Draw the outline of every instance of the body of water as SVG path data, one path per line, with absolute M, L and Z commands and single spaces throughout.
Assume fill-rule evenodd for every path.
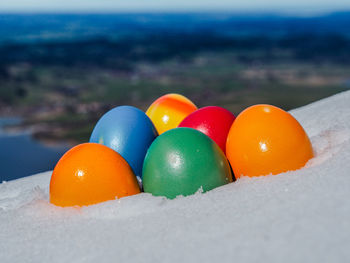
M 24 132 L 13 134 L 5 132 L 2 128 L 7 125 L 19 123 L 21 119 L 12 118 L 0 119 L 0 182 L 17 179 L 23 177 L 50 170 L 52 170 L 59 159 L 68 149 L 68 146 L 56 147 L 48 147 L 33 139 L 29 132 Z

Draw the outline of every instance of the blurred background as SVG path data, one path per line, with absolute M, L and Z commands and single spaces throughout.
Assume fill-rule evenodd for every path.
M 274 0 L 229 1 L 225 0 L 191 2 L 163 0 L 136 1 L 82 0 L 69 1 L 14 0 L 0 4 L 0 181 L 10 180 L 52 169 L 59 158 L 69 147 L 88 140 L 95 123 L 107 110 L 119 105 L 132 105 L 145 110 L 157 97 L 171 92 L 180 93 L 190 98 L 198 107 L 213 105 L 225 107 L 237 115 L 248 106 L 259 103 L 268 103 L 290 110 L 350 88 L 350 10 L 350 1 L 346 0 L 311 0 L 307 1 L 295 0 L 280 1 Z

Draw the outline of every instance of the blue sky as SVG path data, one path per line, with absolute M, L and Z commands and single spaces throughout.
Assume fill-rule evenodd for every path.
M 337 10 L 350 9 L 350 0 L 1 0 L 0 7 L 0 11 L 9 11 L 16 12 L 20 11 L 31 12 L 62 12 L 66 11 L 73 12 L 125 12 L 132 11 L 136 12 L 141 11 L 220 11 L 255 11 L 259 12 L 270 11 L 276 11 L 290 13 L 296 12 L 305 13 L 310 13 L 327 12 Z

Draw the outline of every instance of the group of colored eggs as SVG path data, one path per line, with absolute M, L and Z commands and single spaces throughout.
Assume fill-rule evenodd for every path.
M 59 206 L 80 206 L 93 204 L 139 193 L 143 190 L 154 195 L 172 198 L 194 194 L 199 190 L 207 191 L 228 183 L 242 176 L 256 176 L 279 173 L 298 169 L 304 166 L 309 159 L 313 157 L 313 150 L 309 139 L 303 128 L 293 116 L 279 108 L 269 105 L 256 105 L 248 108 L 239 114 L 237 118 L 229 111 L 221 107 L 211 106 L 198 109 L 188 98 L 177 94 L 168 94 L 157 99 L 148 109 L 146 113 L 134 107 L 122 106 L 114 108 L 101 117 L 91 135 L 90 142 L 76 146 L 63 155 L 55 167 L 50 181 L 50 202 Z

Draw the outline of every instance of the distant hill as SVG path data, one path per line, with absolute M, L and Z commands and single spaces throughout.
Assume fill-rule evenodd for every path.
M 301 17 L 285 16 L 273 14 L 241 14 L 207 13 L 173 14 L 88 14 L 0 14 L 0 44 L 11 42 L 28 42 L 66 40 L 101 37 L 116 38 L 130 34 L 143 34 L 152 31 L 171 31 L 184 32 L 213 31 L 219 34 L 232 36 L 253 35 L 276 36 L 283 36 L 293 34 L 303 34 L 307 33 L 320 34 L 325 34 L 334 33 L 350 37 L 350 12 L 343 12 L 333 13 L 321 16 L 311 17 Z
M 261 61 L 280 59 L 280 53 L 272 51 L 279 50 L 289 54 L 289 59 L 320 61 L 328 61 L 340 63 L 350 63 L 350 12 L 341 12 L 315 17 L 295 17 L 270 14 L 216 14 L 212 13 L 194 14 L 114 14 L 96 15 L 60 14 L 54 15 L 36 14 L 0 14 L 0 69 L 14 63 L 22 63 L 71 66 L 76 65 L 91 65 L 112 67 L 124 70 L 129 70 L 133 62 L 142 60 L 155 61 L 167 59 L 174 56 L 187 57 L 197 52 L 209 50 L 259 51 Z M 245 55 L 239 57 L 243 61 L 257 59 Z

